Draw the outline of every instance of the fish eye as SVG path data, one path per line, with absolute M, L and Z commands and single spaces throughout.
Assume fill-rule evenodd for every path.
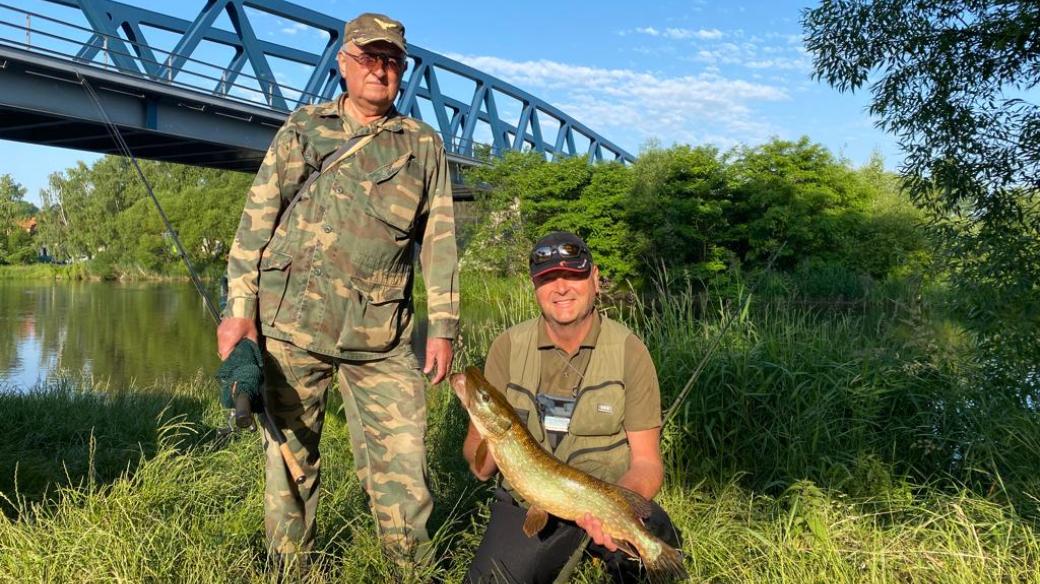
M 478 396 L 482 402 L 487 402 L 489 398 L 489 397 L 486 391 L 480 391 L 479 393 L 478 391 Z

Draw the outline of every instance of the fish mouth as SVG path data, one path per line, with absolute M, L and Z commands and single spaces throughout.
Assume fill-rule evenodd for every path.
M 468 409 L 470 400 L 470 392 L 467 387 L 466 380 L 466 376 L 464 372 L 460 372 L 450 375 L 449 382 L 454 392 L 464 407 Z

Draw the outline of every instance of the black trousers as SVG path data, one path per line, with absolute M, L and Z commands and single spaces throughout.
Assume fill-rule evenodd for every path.
M 540 533 L 530 538 L 524 535 L 522 527 L 526 517 L 526 509 L 518 505 L 505 490 L 499 488 L 491 505 L 491 518 L 486 532 L 467 574 L 467 583 L 476 584 L 551 584 L 581 543 L 586 532 L 575 524 L 550 515 L 548 523 Z M 586 550 L 593 556 L 601 558 L 614 582 L 625 583 L 642 582 L 646 577 L 641 563 L 620 551 L 611 552 L 591 541 Z M 666 543 L 679 549 L 682 540 L 666 512 L 656 502 L 652 502 L 652 515 L 643 522 L 648 530 Z

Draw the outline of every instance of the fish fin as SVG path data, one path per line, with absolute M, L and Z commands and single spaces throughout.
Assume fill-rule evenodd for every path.
M 630 556 L 635 558 L 639 558 L 640 556 L 639 552 L 636 549 L 630 542 L 626 540 L 622 540 L 614 539 L 613 542 L 617 547 L 617 548 Z
M 483 469 L 485 465 L 488 454 L 487 440 L 482 439 L 479 443 L 475 452 L 474 463 L 475 461 L 475 468 L 479 469 Z
M 661 552 L 654 558 L 642 558 L 650 580 L 654 582 L 685 581 L 689 578 L 684 564 L 682 553 L 678 550 L 661 542 Z
M 523 527 L 523 531 L 526 536 L 530 538 L 537 534 L 546 526 L 548 519 L 548 513 L 544 510 L 533 506 L 528 509 L 526 518 Z
M 648 500 L 638 493 L 621 486 L 614 485 L 625 500 L 633 514 L 642 520 L 648 519 L 652 512 L 652 506 Z

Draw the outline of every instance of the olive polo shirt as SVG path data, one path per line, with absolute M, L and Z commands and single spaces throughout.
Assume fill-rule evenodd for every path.
M 626 431 L 639 431 L 658 427 L 662 424 L 659 385 L 655 367 L 646 346 L 634 335 L 628 335 L 624 351 L 624 366 L 625 406 L 623 426 Z M 597 343 L 601 328 L 601 316 L 595 312 L 592 326 L 575 353 L 570 356 L 550 340 L 544 319 L 539 316 L 538 341 L 541 367 L 540 380 L 537 392 L 561 396 L 573 397 L 582 385 L 582 379 Z M 492 343 L 485 365 L 485 376 L 492 385 L 503 390 L 509 382 L 509 365 L 512 349 L 508 334 L 501 334 Z

